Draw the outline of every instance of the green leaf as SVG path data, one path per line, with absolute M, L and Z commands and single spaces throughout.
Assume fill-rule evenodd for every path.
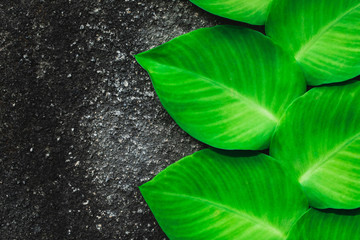
M 343 211 L 341 212 L 334 211 L 322 212 L 314 209 L 310 209 L 297 223 L 292 229 L 290 233 L 289 240 L 346 240 L 359 239 L 360 233 L 360 210 L 348 212 Z
M 280 116 L 291 102 L 305 91 L 305 81 L 301 71 L 294 60 L 262 34 L 252 30 L 233 26 L 219 26 L 212 28 L 200 29 L 177 38 L 159 47 L 137 55 L 136 59 L 149 73 L 156 91 L 163 105 L 180 127 L 197 139 L 217 148 L 230 149 L 247 149 L 254 150 L 268 148 L 271 136 Z
M 339 82 L 350 79 L 360 74 L 360 4 L 359 0 L 284 0 L 274 1 L 272 6 L 266 27 L 266 32 L 270 36 L 283 47 L 288 50 L 294 55 L 296 60 L 300 63 L 305 73 L 309 85 L 317 85 L 328 83 Z
M 227 239 L 231 240 L 252 239 L 270 240 L 285 239 L 292 225 L 308 208 L 308 203 L 296 180 L 288 175 L 279 164 L 270 157 L 266 155 L 258 153 L 214 151 L 206 149 L 184 158 L 166 169 L 149 182 L 140 187 L 141 192 L 161 227 L 170 239 L 194 240 L 201 239 Z
M 256 25 L 263 25 L 265 22 L 268 15 L 269 7 L 272 0 L 189 0 L 198 6 L 211 13 L 234 20 L 240 21 Z
M 360 82 L 353 82 L 346 85 L 314 88 L 298 99 L 290 106 L 281 120 L 272 140 L 270 148 L 270 155 L 295 169 L 298 178 L 309 200 L 311 206 L 318 208 L 334 208 L 351 209 L 360 207 L 360 107 Z

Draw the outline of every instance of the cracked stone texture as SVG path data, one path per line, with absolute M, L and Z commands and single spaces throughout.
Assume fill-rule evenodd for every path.
M 143 199 L 137 187 L 149 180 L 172 163 L 206 146 L 192 138 L 180 129 L 162 107 L 155 93 L 148 75 L 135 61 L 133 55 L 159 45 L 175 37 L 199 28 L 219 24 L 235 24 L 230 21 L 207 13 L 186 0 L 51 0 L 15 0 L 0 2 L 0 169 L 0 207 L 1 239 L 167 239 Z

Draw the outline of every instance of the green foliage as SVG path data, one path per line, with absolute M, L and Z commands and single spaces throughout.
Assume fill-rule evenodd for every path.
M 310 205 L 317 208 L 334 208 L 351 209 L 360 207 L 360 107 L 360 82 L 355 82 L 340 86 L 326 86 L 312 89 L 295 101 L 283 116 L 271 143 L 270 155 L 294 169 L 297 177 L 309 199 Z
M 147 70 L 162 104 L 179 126 L 195 138 L 221 150 L 203 150 L 185 158 L 170 166 L 151 181 L 141 186 L 140 190 L 162 228 L 171 239 L 196 239 L 313 240 L 345 240 L 358 239 L 360 235 L 360 150 L 360 81 L 352 81 L 314 88 L 303 95 L 306 85 L 318 85 L 345 81 L 360 74 L 360 4 L 358 0 L 311 0 L 236 0 L 191 0 L 195 4 L 208 11 L 228 18 L 254 24 L 265 24 L 267 36 L 250 29 L 232 26 L 220 26 L 197 30 L 136 56 L 137 61 Z M 224 150 L 264 150 L 270 145 L 270 156 L 256 152 Z M 318 210 L 314 208 L 359 209 L 355 210 Z
M 334 211 L 334 210 L 322 212 L 314 209 L 310 209 L 293 227 L 291 231 L 288 240 L 293 240 L 350 240 L 354 239 L 355 240 L 359 239 L 360 233 L 360 210 L 356 210 L 351 212 L 347 211 Z
M 263 25 L 265 22 L 269 12 L 269 8 L 271 4 L 272 0 L 211 0 L 189 0 L 205 10 L 217 15 L 231 19 L 244 22 L 251 24 L 258 25 Z
M 261 153 L 213 151 L 208 149 L 200 151 L 177 162 L 166 169 L 149 182 L 140 187 L 141 192 L 146 200 L 162 228 L 171 239 L 187 239 L 191 240 L 200 239 L 223 239 L 259 239 L 266 240 L 285 239 L 293 223 L 304 214 L 308 208 L 308 203 L 304 194 L 301 190 L 299 183 L 285 172 L 279 163 L 270 157 Z
M 284 48 L 293 54 L 302 67 L 306 76 L 309 85 L 320 85 L 326 83 L 341 82 L 359 75 L 360 71 L 360 4 L 359 0 L 276 0 L 273 5 L 266 27 L 267 34 Z
M 178 124 L 182 128 L 195 138 L 217 148 L 228 149 L 246 149 L 255 150 L 268 148 L 271 136 L 279 119 L 289 104 L 297 97 L 305 92 L 305 81 L 300 69 L 294 59 L 290 58 L 281 48 L 273 44 L 271 40 L 260 33 L 252 30 L 234 26 L 218 26 L 213 28 L 201 29 L 179 37 L 161 46 L 136 56 L 137 61 L 149 72 L 156 91 L 163 105 Z

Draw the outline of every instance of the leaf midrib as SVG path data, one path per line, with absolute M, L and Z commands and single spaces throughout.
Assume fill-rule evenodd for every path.
M 249 105 L 254 107 L 259 113 L 266 117 L 270 120 L 276 123 L 278 122 L 278 118 L 266 108 L 260 105 L 253 100 L 243 95 L 235 89 L 227 86 L 218 81 L 214 81 L 214 80 L 210 78 L 192 71 L 186 69 L 180 68 L 176 66 L 165 64 L 160 63 L 153 60 L 151 60 L 157 63 L 159 65 L 165 66 L 169 68 L 176 69 L 177 71 L 184 72 L 202 79 L 207 81 L 208 83 L 213 85 L 219 88 L 225 89 L 225 91 L 229 93 L 229 96 L 230 95 L 245 102 Z M 230 93 L 234 93 L 234 95 L 231 95 Z M 151 71 L 148 72 L 151 73 Z
M 288 230 L 288 234 L 286 238 L 287 239 L 288 239 L 289 235 L 290 237 L 293 230 L 297 225 L 299 221 L 309 213 L 309 212 L 313 209 L 309 207 L 308 209 L 295 220 L 291 226 L 289 232 Z
M 162 194 L 190 199 L 194 201 L 198 201 L 212 206 L 220 209 L 226 212 L 229 212 L 234 214 L 254 224 L 255 225 L 259 225 L 263 227 L 264 229 L 268 229 L 269 231 L 285 240 L 286 239 L 286 235 L 281 231 L 268 222 L 258 218 L 252 216 L 242 212 L 238 210 L 223 204 L 205 199 L 205 198 L 190 196 L 192 195 L 181 194 L 169 192 L 166 192 L 154 191 L 160 193 L 158 194 Z
M 353 136 L 348 138 L 339 144 L 337 145 L 330 151 L 320 160 L 318 161 L 304 173 L 300 176 L 299 181 L 301 184 L 305 182 L 310 179 L 313 173 L 326 163 L 334 156 L 344 148 L 345 148 L 348 146 L 358 138 L 360 137 L 360 132 L 359 132 Z
M 306 54 L 327 31 L 336 24 L 344 17 L 349 14 L 357 8 L 360 7 L 360 3 L 358 4 L 346 11 L 342 14 L 319 30 L 318 33 L 313 36 L 305 45 L 302 45 L 295 55 L 295 59 L 298 61 L 300 61 Z

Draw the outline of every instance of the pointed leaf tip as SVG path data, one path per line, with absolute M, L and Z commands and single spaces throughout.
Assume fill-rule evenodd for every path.
M 217 27 L 201 29 L 176 38 L 156 48 L 141 54 L 147 59 L 137 57 L 138 61 L 149 73 L 156 91 L 164 107 L 179 125 L 183 129 L 195 138 L 217 148 L 232 150 L 236 149 L 255 150 L 268 148 L 271 137 L 279 118 L 290 103 L 305 91 L 305 82 L 301 71 L 294 59 L 276 45 L 267 37 L 255 31 L 235 26 L 217 26 Z
M 161 227 L 170 239 L 238 239 L 285 240 L 288 232 L 293 224 L 308 208 L 308 203 L 296 180 L 289 173 L 285 173 L 281 166 L 269 156 L 258 153 L 249 154 L 245 152 L 238 152 L 230 154 L 219 151 L 207 150 L 200 151 L 177 162 L 166 169 L 144 186 L 142 193 Z

